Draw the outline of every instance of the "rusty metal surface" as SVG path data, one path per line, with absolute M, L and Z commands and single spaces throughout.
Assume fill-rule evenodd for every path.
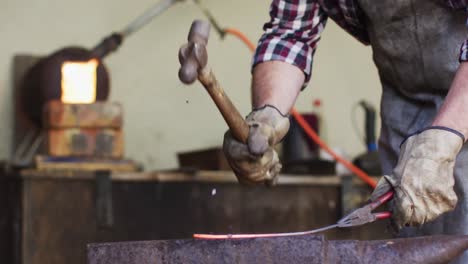
M 354 240 L 342 241 L 328 241 L 322 236 L 305 236 L 299 237 L 264 238 L 235 240 L 176 240 L 93 244 L 88 246 L 88 264 L 138 264 L 175 263 L 299 263 L 320 264 L 337 263 L 358 264 L 377 263 L 384 264 L 397 263 L 401 264 L 412 263 L 436 264 L 447 263 L 459 255 L 468 248 L 468 236 L 440 236 L 374 241 L 358 241 Z
M 48 155 L 59 157 L 72 156 L 90 156 L 102 158 L 122 158 L 124 150 L 123 145 L 123 132 L 119 129 L 97 129 L 72 128 L 68 129 L 51 129 L 47 131 L 47 142 L 46 146 Z
M 366 263 L 392 264 L 396 263 L 401 264 L 411 264 L 415 263 L 428 264 L 438 264 L 447 263 L 463 253 L 468 247 L 468 236 L 450 236 L 434 236 L 387 240 L 365 241 L 354 241 L 350 240 L 338 241 L 329 241 L 328 255 L 330 262 L 323 262 L 327 263 L 368 264 Z
M 65 104 L 58 100 L 52 100 L 45 103 L 43 122 L 47 128 L 121 128 L 123 121 L 123 110 L 121 104 L 116 102 L 97 102 L 89 104 Z
M 176 263 L 253 263 L 304 263 L 315 264 L 324 263 L 325 259 L 323 254 L 325 242 L 323 236 L 310 236 L 306 237 L 271 239 L 229 240 L 222 241 L 206 240 L 176 240 L 102 244 L 90 245 L 88 248 L 88 264 L 137 264 Z

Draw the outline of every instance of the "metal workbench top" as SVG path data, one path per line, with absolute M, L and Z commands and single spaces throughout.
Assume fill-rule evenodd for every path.
M 210 183 L 235 183 L 238 181 L 232 171 L 192 171 L 188 172 L 184 171 L 154 171 L 150 172 L 111 172 L 110 176 L 113 181 L 138 181 L 167 182 L 187 182 Z M 90 180 L 95 178 L 96 171 L 72 170 L 47 170 L 25 169 L 20 172 L 22 179 L 46 179 L 69 180 Z M 292 175 L 280 174 L 278 181 L 278 185 L 319 185 L 336 186 L 341 185 L 341 177 L 334 175 L 325 175 L 321 176 L 313 175 Z M 356 183 L 360 183 L 359 179 L 356 178 Z

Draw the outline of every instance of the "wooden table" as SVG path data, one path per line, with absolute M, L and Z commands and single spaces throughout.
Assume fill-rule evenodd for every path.
M 281 175 L 277 186 L 273 188 L 240 186 L 232 173 L 223 171 L 115 173 L 75 171 L 51 171 L 23 170 L 13 175 L 3 176 L 0 182 L 0 200 L 6 197 L 8 212 L 0 217 L 0 223 L 7 223 L 8 228 L 0 229 L 0 259 L 12 260 L 4 263 L 51 264 L 86 263 L 86 243 L 98 242 L 188 238 L 194 233 L 241 233 L 286 232 L 306 230 L 332 224 L 341 216 L 342 192 L 342 178 L 335 176 L 305 176 Z M 389 233 L 385 233 L 385 222 L 380 222 L 361 228 L 329 231 L 326 235 L 331 239 L 373 239 L 390 237 Z M 346 200 L 356 200 L 356 205 L 371 192 L 366 186 L 357 181 L 352 184 L 353 194 L 346 196 Z M 1 244 L 14 250 L 2 250 Z

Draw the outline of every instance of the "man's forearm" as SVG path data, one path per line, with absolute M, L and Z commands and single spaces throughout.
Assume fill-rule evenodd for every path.
M 285 62 L 277 61 L 269 61 L 258 64 L 253 70 L 252 87 L 252 105 L 254 109 L 268 104 L 274 106 L 280 110 L 282 114 L 287 114 L 293 106 L 304 82 L 305 78 L 304 73 L 297 67 Z
M 451 88 L 443 104 L 432 125 L 437 126 L 445 126 L 456 130 L 462 133 L 468 139 L 468 62 L 462 62 L 452 83 Z

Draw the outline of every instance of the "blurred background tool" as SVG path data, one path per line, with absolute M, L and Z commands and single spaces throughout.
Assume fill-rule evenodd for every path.
M 321 159 L 320 154 L 320 147 L 312 138 L 307 135 L 295 118 L 291 116 L 290 119 L 290 128 L 281 145 L 281 158 L 283 166 L 282 172 L 295 175 L 328 175 L 336 173 L 336 162 L 332 159 L 329 160 Z M 311 128 L 322 138 L 324 137 L 322 132 L 323 124 L 323 120 L 321 114 L 321 100 L 317 99 L 313 101 L 313 110 L 309 112 L 301 112 L 300 114 Z
M 367 150 L 365 153 L 361 154 L 354 159 L 353 163 L 369 175 L 378 176 L 382 175 L 379 157 L 377 149 L 376 136 L 376 112 L 374 107 L 368 102 L 361 100 L 358 105 L 364 110 L 365 116 L 364 127 L 365 135 L 363 136 L 363 140 Z M 356 125 L 355 121 L 354 123 L 355 127 Z M 359 130 L 356 128 L 357 132 Z M 354 110 L 352 114 L 354 114 Z

